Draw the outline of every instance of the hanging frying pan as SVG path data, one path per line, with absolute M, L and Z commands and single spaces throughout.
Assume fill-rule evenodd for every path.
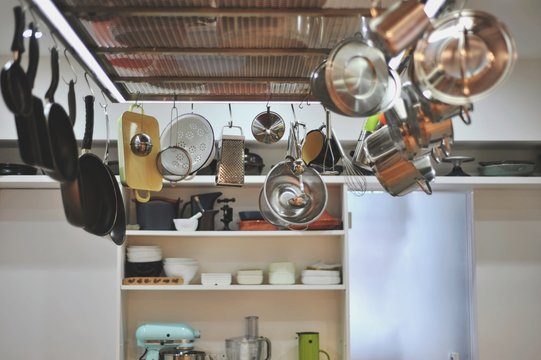
M 88 94 L 85 98 L 86 121 L 85 134 L 83 139 L 82 154 L 79 159 L 79 183 L 85 221 L 84 229 L 88 232 L 100 236 L 104 236 L 112 231 L 116 218 L 117 206 L 117 200 L 115 188 L 115 182 L 108 169 L 99 157 L 91 153 L 94 119 L 94 97 Z
M 19 151 L 22 161 L 29 165 L 39 165 L 41 161 L 41 155 L 37 148 L 37 134 L 33 125 L 32 112 L 28 115 L 18 114 L 15 115 L 15 122 L 18 138 Z M 37 69 L 37 61 L 30 61 L 29 59 L 27 74 L 26 72 L 27 82 L 30 76 L 34 76 Z M 29 26 L 32 32 L 32 37 L 34 36 L 34 31 L 33 22 Z M 30 47 L 32 47 L 32 38 L 30 38 Z
M 46 171 L 47 175 L 58 181 L 72 181 L 76 179 L 78 170 L 77 144 L 69 116 L 61 105 L 54 102 L 54 94 L 58 86 L 59 76 L 58 52 L 55 46 L 51 50 L 51 66 L 52 78 L 50 86 L 45 95 L 47 102 L 44 113 L 46 118 L 47 128 L 49 136 L 49 142 L 54 166 L 53 170 Z
M 108 103 L 104 105 L 100 104 L 104 110 L 106 125 L 106 145 L 104 158 L 103 162 L 110 175 L 114 188 L 116 196 L 116 217 L 112 228 L 109 234 L 113 242 L 118 245 L 122 245 L 124 243 L 126 235 L 126 217 L 123 196 L 118 182 L 113 172 L 108 164 L 110 135 L 109 132 L 109 118 L 107 110 Z M 104 99 L 106 101 L 105 96 Z
M 21 56 L 24 51 L 23 34 L 25 23 L 25 18 L 21 6 L 14 7 L 15 23 L 15 32 L 11 47 L 13 54 L 13 60 L 8 61 L 3 68 L 0 75 L 1 83 L 1 89 L 4 100 L 9 110 L 16 115 L 28 115 L 32 112 L 31 89 L 27 80 L 26 75 L 20 64 Z
M 35 165 L 49 170 L 53 170 L 54 166 L 51 153 L 46 119 L 45 119 L 43 103 L 39 97 L 32 95 L 32 107 L 33 105 L 32 117 L 27 119 L 27 123 L 30 128 L 31 133 L 34 134 L 34 143 L 27 145 L 33 149 Z M 27 73 L 27 77 L 30 87 L 33 88 L 39 60 L 39 45 L 35 34 L 37 30 L 33 27 L 33 23 L 30 23 L 30 28 L 32 32 L 29 43 L 29 55 Z

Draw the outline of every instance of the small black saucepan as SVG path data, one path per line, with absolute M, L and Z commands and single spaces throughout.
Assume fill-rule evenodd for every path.
M 25 19 L 23 11 L 20 6 L 14 7 L 15 23 L 15 31 L 11 49 L 13 53 L 13 59 L 4 65 L 0 75 L 1 83 L 1 91 L 5 102 L 9 110 L 16 115 L 28 115 L 32 112 L 31 89 L 28 83 L 25 72 L 20 65 L 21 56 L 24 51 L 23 34 L 25 23 Z
M 47 102 L 45 109 L 45 114 L 51 152 L 54 165 L 54 169 L 51 171 L 46 170 L 47 175 L 58 181 L 72 181 L 77 178 L 78 168 L 78 156 L 77 145 L 70 118 L 62 106 L 54 101 L 54 94 L 58 86 L 59 75 L 58 51 L 54 46 L 51 50 L 51 66 L 52 78 L 50 86 L 45 95 Z

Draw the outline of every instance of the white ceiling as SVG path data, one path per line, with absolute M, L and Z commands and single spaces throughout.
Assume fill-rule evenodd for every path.
M 483 10 L 496 16 L 502 20 L 508 27 L 516 41 L 519 54 L 519 58 L 541 58 L 541 42 L 539 38 L 541 35 L 541 0 L 468 0 L 465 7 L 479 10 Z M 13 6 L 20 5 L 21 2 L 14 0 L 0 2 L 0 54 L 5 55 L 10 54 L 11 39 L 13 32 L 13 14 L 12 10 Z M 392 2 L 389 0 L 383 0 L 383 5 L 387 6 Z M 27 23 L 31 18 L 27 13 Z M 41 49 L 48 48 L 42 44 Z

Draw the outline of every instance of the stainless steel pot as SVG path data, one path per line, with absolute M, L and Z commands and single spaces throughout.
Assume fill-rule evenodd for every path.
M 211 356 L 202 351 L 190 350 L 178 348 L 174 349 L 164 349 L 160 350 L 159 355 L 159 359 L 162 360 L 214 360 Z
M 327 90 L 333 104 L 343 113 L 349 116 L 369 116 L 379 112 L 382 101 L 386 93 L 389 83 L 389 74 L 387 64 L 383 52 L 359 35 L 347 39 L 338 44 L 330 53 L 325 68 L 325 81 Z
M 517 56 L 515 43 L 505 25 L 492 15 L 484 12 L 473 10 L 461 10 L 452 12 L 441 18 L 434 23 L 434 30 L 426 32 L 422 39 L 418 41 L 414 54 L 414 75 L 413 80 L 425 96 L 453 105 L 467 105 L 488 96 L 500 84 L 508 77 L 513 67 Z

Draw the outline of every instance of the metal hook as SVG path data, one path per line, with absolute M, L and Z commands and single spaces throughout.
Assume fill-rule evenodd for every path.
M 92 88 L 88 79 L 89 74 L 85 70 L 84 77 L 88 87 L 90 90 L 92 94 L 92 96 L 94 96 L 94 92 Z
M 308 106 L 312 105 L 308 102 L 308 99 L 311 94 L 311 90 L 309 90 L 306 94 L 301 100 L 301 101 L 298 106 L 300 110 L 304 108 L 302 104 L 304 103 L 302 102 L 306 102 L 307 107 Z
M 269 89 L 267 96 L 268 94 L 266 106 L 268 108 L 270 108 L 270 105 L 269 105 L 271 98 L 272 94 L 270 90 L 270 84 L 268 89 Z
M 139 91 L 137 91 L 135 99 L 135 106 L 137 107 L 141 107 L 141 104 L 140 106 L 139 101 L 141 97 L 141 92 Z
M 54 48 L 58 48 L 58 44 L 57 43 L 54 35 L 52 31 L 49 32 L 49 33 L 53 42 L 54 46 Z
M 232 128 L 233 124 L 232 113 L 231 103 L 228 104 L 229 107 L 230 119 L 228 123 L 228 127 L 231 128 Z
M 108 109 L 109 104 L 106 97 L 104 92 L 103 91 L 102 89 L 101 92 L 102 96 L 104 100 L 105 105 L 100 102 L 99 101 L 99 105 L 103 108 L 106 113 L 107 111 L 107 107 Z
M 74 75 L 75 75 L 74 84 L 76 84 L 78 79 L 76 72 L 74 68 L 67 55 L 68 49 L 64 49 L 64 55 Z M 65 80 L 63 76 L 62 75 L 62 79 L 68 86 L 69 82 Z
M 191 106 L 191 112 L 193 115 L 194 109 L 194 105 L 192 101 Z
M 177 98 L 176 94 L 174 95 L 173 104 L 170 115 L 171 115 L 171 122 L 174 119 L 178 118 L 178 108 L 176 106 L 176 102 Z M 173 115 L 174 114 L 176 115 Z

